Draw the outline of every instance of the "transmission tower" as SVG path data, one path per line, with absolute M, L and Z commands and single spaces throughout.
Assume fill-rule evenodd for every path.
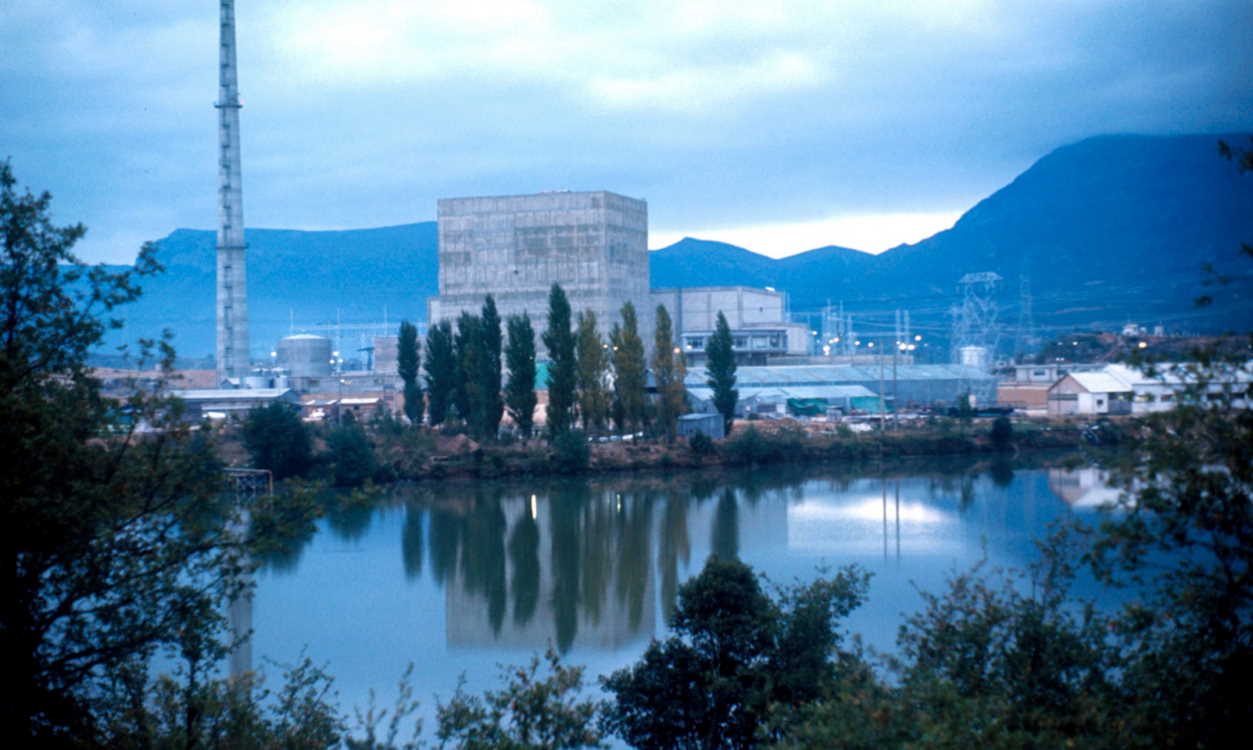
M 1036 348 L 1037 343 L 1034 330 L 1033 307 L 1033 301 L 1030 286 L 1029 276 L 1024 272 L 1020 277 L 1020 296 L 1018 321 L 1015 336 L 1014 357 L 1016 361 L 1020 361 L 1022 357 Z
M 1000 332 L 998 321 L 999 308 L 995 300 L 995 293 L 1002 277 L 993 272 L 967 273 L 957 283 L 961 304 L 952 308 L 951 313 L 953 319 L 951 356 L 954 363 L 962 362 L 962 352 L 970 347 L 982 348 L 989 364 L 997 348 Z

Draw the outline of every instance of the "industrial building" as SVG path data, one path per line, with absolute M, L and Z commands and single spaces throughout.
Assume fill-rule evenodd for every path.
M 1229 395 L 1245 393 L 1253 377 L 1253 361 L 1208 374 L 1204 383 L 1200 383 L 1195 364 L 1179 363 L 1160 365 L 1157 372 L 1151 373 L 1121 364 L 1107 364 L 1094 371 L 1071 372 L 1064 375 L 1048 389 L 1048 414 L 1052 416 L 1142 414 L 1171 410 L 1180 402 L 1199 398 L 1212 402 L 1222 402 L 1224 391 Z M 1248 408 L 1244 398 L 1232 398 L 1232 404 L 1241 408 Z
M 748 365 L 765 365 L 782 357 L 800 357 L 809 354 L 810 338 L 808 324 L 787 322 L 786 295 L 771 289 L 760 289 L 741 286 L 719 286 L 652 290 L 652 306 L 663 305 L 673 321 L 675 341 L 682 349 L 690 366 L 706 362 L 705 348 L 715 329 L 718 312 L 723 312 L 731 332 L 737 363 Z
M 637 311 L 641 335 L 647 343 L 654 324 L 650 297 L 647 240 L 647 203 L 606 191 L 576 192 L 563 191 L 525 195 L 442 199 L 438 201 L 439 295 L 428 300 L 428 321 L 455 320 L 462 312 L 479 313 L 487 294 L 492 294 L 502 319 L 526 311 L 538 336 L 547 328 L 548 298 L 553 283 L 561 284 L 575 313 L 589 309 L 597 315 L 602 331 L 607 331 L 625 302 L 632 302 Z
M 961 395 L 971 393 L 978 404 L 992 404 L 996 395 L 996 379 L 979 368 L 951 364 L 929 365 L 909 364 L 896 366 L 870 367 L 839 365 L 748 366 L 736 368 L 737 388 L 740 395 L 737 413 L 778 411 L 789 400 L 824 400 L 832 407 L 865 411 L 881 409 L 880 400 L 890 409 L 911 406 L 951 405 Z M 699 411 L 713 411 L 712 390 L 708 385 L 709 376 L 705 367 L 694 367 L 688 371 L 685 381 L 690 398 Z

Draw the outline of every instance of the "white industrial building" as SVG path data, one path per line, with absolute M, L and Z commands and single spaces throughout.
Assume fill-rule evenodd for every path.
M 809 353 L 810 339 L 808 325 L 787 321 L 786 295 L 771 289 L 760 289 L 742 286 L 723 286 L 662 289 L 652 290 L 652 306 L 665 306 L 673 323 L 675 341 L 682 349 L 689 364 L 700 364 L 706 361 L 705 348 L 716 327 L 717 314 L 722 311 L 731 330 L 733 348 L 738 363 L 752 365 L 767 365 L 771 360 L 786 356 L 800 357 Z
M 1117 414 L 1143 414 L 1173 409 L 1181 400 L 1200 399 L 1208 402 L 1220 400 L 1224 391 L 1245 392 L 1253 379 L 1253 362 L 1238 367 L 1210 368 L 1201 383 L 1196 365 L 1184 363 L 1159 365 L 1153 373 L 1120 364 L 1108 364 L 1095 371 L 1067 373 L 1050 387 L 1048 393 L 1048 412 L 1050 416 Z M 1233 404 L 1246 409 L 1248 404 L 1244 398 L 1235 398 Z
M 978 368 L 950 364 L 908 365 L 878 367 L 839 365 L 742 366 L 736 369 L 736 387 L 740 394 L 737 411 L 742 414 L 776 411 L 789 400 L 825 400 L 828 406 L 845 410 L 878 411 L 886 404 L 888 409 L 912 406 L 951 405 L 961 395 L 971 393 L 978 404 L 994 403 L 997 385 L 994 377 Z M 684 382 L 697 411 L 712 411 L 712 389 L 708 385 L 709 376 L 706 367 L 692 367 L 688 372 Z

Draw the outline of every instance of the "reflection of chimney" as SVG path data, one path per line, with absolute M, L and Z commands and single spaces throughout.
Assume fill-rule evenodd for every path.
M 250 593 L 245 593 L 231 603 L 228 613 L 228 618 L 232 639 L 235 645 L 230 654 L 229 677 L 237 678 L 252 670 L 252 641 L 251 637 L 253 608 L 253 600 Z
M 226 378 L 241 378 L 249 374 L 249 341 L 246 290 L 244 221 L 242 208 L 241 157 L 239 130 L 239 102 L 235 45 L 235 26 L 233 0 L 220 0 L 220 30 L 219 101 L 215 104 L 219 117 L 218 137 L 219 161 L 216 317 L 216 364 L 219 384 Z

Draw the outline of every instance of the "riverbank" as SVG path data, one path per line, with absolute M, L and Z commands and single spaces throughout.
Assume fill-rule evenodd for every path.
M 731 436 L 722 440 L 692 439 L 588 440 L 572 445 L 570 440 L 555 446 L 540 438 L 501 444 L 479 444 L 463 435 L 448 436 L 426 431 L 408 431 L 395 435 L 374 434 L 379 464 L 389 468 L 395 479 L 485 478 L 676 469 L 692 469 L 789 463 L 846 462 L 853 464 L 910 458 L 970 456 L 974 457 L 1015 456 L 1024 453 L 1053 453 L 1075 451 L 1085 444 L 1085 425 L 1077 423 L 1014 424 L 1007 434 L 994 435 L 992 420 L 967 424 L 954 422 L 859 432 L 831 425 L 790 420 L 737 421 Z

